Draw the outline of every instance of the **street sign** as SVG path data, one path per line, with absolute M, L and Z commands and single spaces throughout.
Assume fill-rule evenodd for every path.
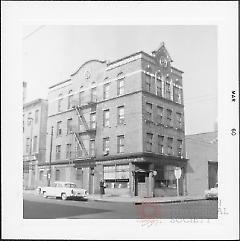
M 180 179 L 182 172 L 181 173 L 181 168 L 180 167 L 176 167 L 176 170 L 175 168 L 174 172 L 176 179 Z

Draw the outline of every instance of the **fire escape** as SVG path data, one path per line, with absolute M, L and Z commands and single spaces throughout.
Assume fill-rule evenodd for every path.
M 76 140 L 78 145 L 83 152 L 84 154 L 84 158 L 86 159 L 94 157 L 89 152 L 88 152 L 86 147 L 82 138 L 83 135 L 87 135 L 91 138 L 88 139 L 95 139 L 96 133 L 96 120 L 94 126 L 91 123 L 91 119 L 89 125 L 85 118 L 83 111 L 83 110 L 90 109 L 92 110 L 90 111 L 96 111 L 97 100 L 96 96 L 92 96 L 91 94 L 91 98 L 88 100 L 84 102 L 85 101 L 74 101 L 73 106 L 73 107 L 76 111 L 78 117 L 80 121 L 83 125 L 84 126 L 84 130 L 79 129 L 81 128 L 75 128 L 77 129 L 73 130 L 73 134 Z

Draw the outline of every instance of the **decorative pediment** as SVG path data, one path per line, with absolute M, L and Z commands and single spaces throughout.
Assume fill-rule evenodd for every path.
M 171 61 L 172 63 L 173 61 L 165 46 L 164 42 L 163 41 L 160 45 L 160 47 L 156 50 L 152 52 L 152 54 L 156 61 L 158 63 L 164 67 L 167 67 Z

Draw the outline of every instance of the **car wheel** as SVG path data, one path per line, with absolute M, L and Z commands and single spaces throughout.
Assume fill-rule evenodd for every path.
M 46 195 L 46 191 L 43 191 L 43 197 L 45 198 L 49 197 Z
M 61 196 L 62 200 L 67 200 L 67 196 L 66 193 L 62 193 Z

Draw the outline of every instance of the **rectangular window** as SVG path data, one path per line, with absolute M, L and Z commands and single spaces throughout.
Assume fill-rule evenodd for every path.
M 168 109 L 167 110 L 167 125 L 170 126 L 171 126 L 172 118 L 172 110 Z
M 182 128 L 182 114 L 180 113 L 176 113 L 177 124 L 177 128 Z
M 92 102 L 96 102 L 97 100 L 97 88 L 95 87 L 91 89 L 91 100 Z
M 71 117 L 70 119 L 67 119 L 67 134 L 73 133 L 72 132 L 72 125 L 73 121 Z
M 109 137 L 105 138 L 103 140 L 103 152 L 105 153 L 109 153 L 109 149 L 110 139 Z
M 166 154 L 171 155 L 173 154 L 173 138 L 168 137 L 167 142 L 168 153 Z
M 39 115 L 39 110 L 36 110 L 35 113 L 35 123 L 38 123 Z
M 118 114 L 118 119 L 117 123 L 120 124 L 124 124 L 124 106 L 120 106 L 119 108 L 118 106 L 118 112 L 117 110 Z
M 24 133 L 25 121 L 25 115 L 23 113 L 23 131 Z
M 66 147 L 66 159 L 70 159 L 71 157 L 71 144 L 67 144 Z
M 60 121 L 58 122 L 57 123 L 57 136 L 60 136 L 62 133 L 62 129 L 61 128 L 62 122 Z
M 34 136 L 33 143 L 33 152 L 37 152 L 37 143 L 38 137 L 36 136 Z
M 89 147 L 89 152 L 90 156 L 95 156 L 95 140 L 90 140 Z
M 162 84 L 161 80 L 158 80 L 158 78 L 156 84 L 157 92 L 157 96 L 163 97 L 162 96 Z
M 177 140 L 177 156 L 182 156 L 182 140 Z
M 57 145 L 56 148 L 56 160 L 59 160 L 61 156 L 61 145 Z
M 68 109 L 72 108 L 73 104 L 73 95 L 72 94 L 68 96 Z
M 157 106 L 157 122 L 160 124 L 164 123 L 163 122 L 163 107 Z
M 30 152 L 30 138 L 27 138 L 26 141 L 26 153 L 29 154 Z
M 58 112 L 61 112 L 62 110 L 62 103 L 63 99 L 61 94 L 58 100 Z
M 124 79 L 122 78 L 123 79 L 119 79 L 117 82 L 117 95 L 123 95 L 124 93 Z
M 96 129 L 96 113 L 91 113 L 90 116 L 90 129 Z
M 117 152 L 120 153 L 124 153 L 124 135 L 119 135 L 121 136 L 117 136 Z
M 109 99 L 109 95 L 110 91 L 109 93 L 110 89 L 110 83 L 106 83 L 108 84 L 104 84 L 103 89 L 103 97 L 104 101 L 105 99 Z
M 166 86 L 166 97 L 167 99 L 171 99 L 171 90 L 170 83 L 166 83 L 165 88 Z
M 182 104 L 181 103 L 181 89 L 177 88 L 179 87 L 174 87 L 174 102 Z
M 158 135 L 158 152 L 161 154 L 165 153 L 164 152 L 164 145 L 163 140 L 164 142 L 164 136 Z
M 152 104 L 150 103 L 146 103 L 146 112 L 147 116 L 146 116 L 148 120 L 152 120 Z
M 83 105 L 84 103 L 84 91 L 80 91 L 82 92 L 79 92 L 79 105 Z
M 32 113 L 30 112 L 29 111 L 28 116 L 27 123 L 29 127 L 32 123 Z
M 151 90 L 151 76 L 147 75 L 146 76 L 145 82 L 146 80 L 145 84 L 146 82 L 146 89 L 149 93 Z
M 146 138 L 147 136 L 146 145 L 147 143 L 146 147 L 146 151 L 151 152 L 152 152 L 152 148 L 153 134 L 149 133 L 147 133 L 147 134 Z
M 110 125 L 109 112 L 109 108 L 108 110 L 104 110 L 103 115 L 103 126 L 105 127 L 109 127 Z

